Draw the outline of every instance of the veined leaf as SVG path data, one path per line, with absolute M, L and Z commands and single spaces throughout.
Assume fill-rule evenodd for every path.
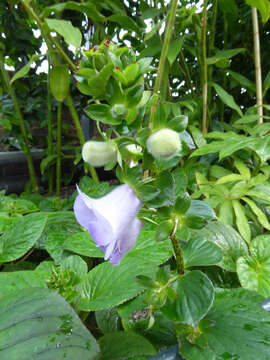
M 66 20 L 52 19 L 46 18 L 46 22 L 48 26 L 52 31 L 56 31 L 59 35 L 63 36 L 63 37 L 67 44 L 72 45 L 76 48 L 80 48 L 82 40 L 82 36 L 80 31 L 79 29 L 74 27 L 71 22 Z
M 226 91 L 219 85 L 215 83 L 211 82 L 211 84 L 215 89 L 221 100 L 228 106 L 236 111 L 242 118 L 243 114 L 242 111 L 240 108 L 235 102 L 234 98 Z
M 226 175 L 218 179 L 216 182 L 217 185 L 226 183 L 231 182 L 242 180 L 245 180 L 245 176 L 239 174 L 235 174 L 231 173 L 233 174 Z
M 265 214 L 262 211 L 256 204 L 255 202 L 250 199 L 246 197 L 241 198 L 249 205 L 251 209 L 256 215 L 258 219 L 262 226 L 268 230 L 270 230 L 270 225 Z
M 238 200 L 233 200 L 232 203 L 234 209 L 236 220 L 236 224 L 239 231 L 242 236 L 246 241 L 248 243 L 250 243 L 251 239 L 251 233 L 247 218 L 246 217 L 245 212 L 243 207 Z

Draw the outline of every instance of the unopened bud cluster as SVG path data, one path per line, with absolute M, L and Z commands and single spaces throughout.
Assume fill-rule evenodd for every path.
M 82 157 L 84 161 L 95 167 L 99 167 L 104 166 L 109 163 L 117 160 L 117 148 L 115 144 L 111 142 L 105 142 L 93 141 L 91 140 L 86 142 L 83 146 L 82 151 Z

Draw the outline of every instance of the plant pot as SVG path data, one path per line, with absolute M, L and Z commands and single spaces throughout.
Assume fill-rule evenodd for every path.
M 27 162 L 27 158 L 24 152 L 20 151 L 11 151 L 9 152 L 0 152 L 0 190 L 6 190 L 6 194 L 15 193 L 19 193 L 23 191 L 26 184 L 29 180 L 29 175 Z M 33 160 L 35 170 L 38 177 L 40 177 L 40 165 L 43 149 L 36 149 L 31 151 L 31 156 Z

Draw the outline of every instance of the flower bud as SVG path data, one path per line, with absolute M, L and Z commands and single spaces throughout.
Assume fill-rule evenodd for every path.
M 95 167 L 100 167 L 117 160 L 117 149 L 115 144 L 110 142 L 104 142 L 94 141 L 90 140 L 92 141 L 88 141 L 83 145 L 82 152 L 82 157 L 84 161 Z
M 116 117 L 124 118 L 128 111 L 125 105 L 121 104 L 115 104 L 111 109 L 111 113 L 113 117 L 118 118 Z
M 176 155 L 180 152 L 182 147 L 181 144 L 178 133 L 176 131 L 169 129 L 165 128 L 155 132 L 151 135 L 149 137 L 146 142 L 147 150 L 151 153 L 154 158 L 159 159 L 164 159 L 168 160 Z

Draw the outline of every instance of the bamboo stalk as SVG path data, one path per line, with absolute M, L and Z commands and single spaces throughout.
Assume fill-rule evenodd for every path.
M 52 156 L 53 154 L 53 148 L 52 129 L 52 97 L 50 89 L 50 80 L 49 82 L 50 76 L 49 77 L 50 69 L 50 58 L 48 55 L 48 69 L 47 90 L 47 112 L 48 142 L 48 156 Z M 48 170 L 48 177 L 49 195 L 52 196 L 53 194 L 53 179 L 54 167 L 50 166 Z
M 212 56 L 213 51 L 215 43 L 216 25 L 217 16 L 218 10 L 218 0 L 215 0 L 213 7 L 213 13 L 211 26 L 209 44 L 209 51 L 208 56 Z M 212 80 L 213 69 L 213 65 L 211 66 L 209 66 L 208 78 L 208 82 L 209 84 Z M 211 101 L 212 95 L 211 96 L 212 90 L 211 92 L 211 87 L 208 86 L 208 102 Z
M 4 66 L 4 57 L 2 53 L 0 51 L 0 70 L 6 86 L 11 97 L 15 108 L 16 115 L 19 121 L 20 129 L 23 136 L 24 142 L 24 149 L 23 149 L 26 155 L 30 179 L 33 191 L 38 193 L 38 184 L 31 155 L 30 150 L 30 146 L 25 125 L 23 116 L 18 103 L 15 91 L 13 87 L 10 83 L 10 81 L 8 73 Z
M 202 128 L 202 132 L 204 135 L 207 134 L 208 129 L 207 128 L 207 95 L 208 91 L 207 70 L 207 55 L 206 42 L 207 20 L 207 6 L 208 0 L 204 0 L 203 6 L 202 23 L 201 43 L 202 59 L 201 64 L 202 62 L 202 85 L 203 107 Z
M 62 143 L 61 139 L 62 133 L 62 102 L 59 101 L 58 103 L 57 112 L 57 136 L 56 153 L 57 157 L 56 164 L 56 196 L 59 197 L 60 197 L 61 180 L 61 151 Z
M 256 88 L 256 96 L 257 114 L 259 115 L 258 124 L 263 123 L 263 107 L 262 82 L 261 67 L 260 46 L 259 29 L 258 20 L 257 9 L 253 7 L 252 8 L 252 19 L 253 25 L 254 47 L 255 68 Z

